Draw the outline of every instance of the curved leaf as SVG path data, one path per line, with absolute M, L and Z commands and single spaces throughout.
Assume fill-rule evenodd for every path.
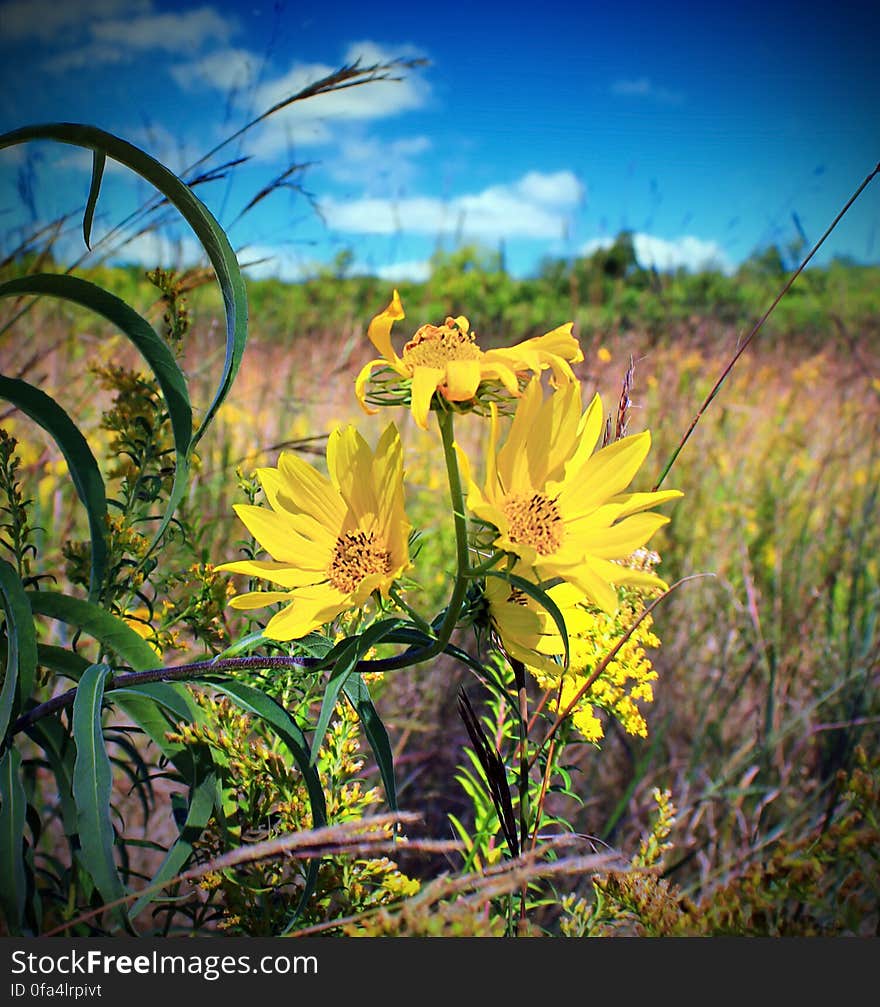
M 105 487 L 98 465 L 85 438 L 61 406 L 44 392 L 22 380 L 0 375 L 0 396 L 8 400 L 42 427 L 54 439 L 66 462 L 77 493 L 86 509 L 91 543 L 90 598 L 96 598 L 102 584 L 106 568 L 107 552 L 105 533 L 107 506 Z
M 393 618 L 376 621 L 360 634 L 341 641 L 329 652 L 325 660 L 332 663 L 332 669 L 326 685 L 312 741 L 311 752 L 311 760 L 313 764 L 316 760 L 340 692 L 359 662 L 370 649 L 401 628 L 410 624 L 401 619 Z
M 77 817 L 72 788 L 73 784 L 73 772 L 76 750 L 73 740 L 57 718 L 47 717 L 28 726 L 25 733 L 42 749 L 54 777 L 60 804 L 65 834 L 69 838 L 77 835 Z
M 191 442 L 191 448 L 198 442 L 228 393 L 240 365 L 247 336 L 247 300 L 245 283 L 235 254 L 222 227 L 186 184 L 167 168 L 142 150 L 114 135 L 93 126 L 75 123 L 51 123 L 28 126 L 0 135 L 0 148 L 34 140 L 46 139 L 98 151 L 135 171 L 154 186 L 183 216 L 204 248 L 213 267 L 223 296 L 226 318 L 226 348 L 223 372 L 213 397 Z
M 77 809 L 77 827 L 80 843 L 79 858 L 106 903 L 123 897 L 125 892 L 116 867 L 114 855 L 114 834 L 111 818 L 112 773 L 103 735 L 101 712 L 105 681 L 112 671 L 108 665 L 97 664 L 89 667 L 80 681 L 73 707 L 73 733 L 77 749 L 73 778 L 73 793 Z
M 0 696 L 0 740 L 4 737 L 12 715 L 17 695 L 19 710 L 32 694 L 37 661 L 37 647 L 32 614 L 27 595 L 22 586 L 16 570 L 6 560 L 0 560 L 0 597 L 6 620 L 6 632 L 8 640 L 5 675 Z
M 23 928 L 26 901 L 27 877 L 24 855 L 24 832 L 26 812 L 26 797 L 21 778 L 21 756 L 15 748 L 10 747 L 0 760 L 0 875 L 4 879 L 0 889 L 0 898 L 9 933 L 20 934 Z
M 343 685 L 343 691 L 356 711 L 376 760 L 384 786 L 389 806 L 392 811 L 398 811 L 392 749 L 387 731 L 375 707 L 367 685 L 362 674 L 354 672 Z
M 170 348 L 147 321 L 124 301 L 90 281 L 63 274 L 34 274 L 0 284 L 0 297 L 25 295 L 50 296 L 68 301 L 91 310 L 106 319 L 130 339 L 154 372 L 167 407 L 175 448 L 175 472 L 173 485 L 163 518 L 154 534 L 150 552 L 154 548 L 168 524 L 185 492 L 189 476 L 189 448 L 193 430 L 192 410 L 184 376 Z
M 177 839 L 171 847 L 149 884 L 146 892 L 137 899 L 130 911 L 130 917 L 135 918 L 152 899 L 158 895 L 163 884 L 176 877 L 184 868 L 192 853 L 193 847 L 210 819 L 215 803 L 218 787 L 217 778 L 214 774 L 210 774 L 192 788 L 186 819 Z
M 106 701 L 119 706 L 131 720 L 141 728 L 163 754 L 178 770 L 185 781 L 191 786 L 201 772 L 198 756 L 194 761 L 193 750 L 169 740 L 166 736 L 179 722 L 193 723 L 200 715 L 186 687 L 176 683 L 158 682 L 111 690 L 105 695 Z M 201 747 L 198 751 L 200 758 L 204 751 Z
M 121 619 L 92 602 L 55 592 L 43 591 L 27 591 L 27 596 L 34 614 L 47 616 L 77 627 L 97 640 L 136 670 L 150 670 L 161 666 L 161 660 L 149 644 Z
M 106 160 L 106 155 L 102 151 L 94 150 L 93 155 L 93 163 L 89 194 L 83 217 L 83 238 L 87 247 L 91 248 L 90 241 L 92 224 Z
M 37 662 L 39 667 L 45 668 L 74 681 L 78 681 L 91 662 L 79 654 L 66 648 L 47 644 L 37 644 Z
M 560 610 L 550 595 L 538 585 L 519 576 L 505 571 L 487 571 L 486 576 L 496 577 L 510 584 L 531 598 L 544 608 L 552 617 L 561 637 L 564 648 L 564 657 L 563 668 L 568 668 L 570 655 L 568 633 L 564 618 Z

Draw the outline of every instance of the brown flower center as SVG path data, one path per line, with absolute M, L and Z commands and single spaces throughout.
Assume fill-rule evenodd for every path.
M 478 360 L 483 353 L 476 344 L 474 334 L 459 329 L 455 319 L 448 316 L 443 326 L 423 325 L 403 348 L 402 360 L 411 367 L 422 366 L 444 369 L 448 362 L 458 360 Z
M 374 532 L 357 531 L 344 533 L 338 537 L 327 575 L 332 585 L 344 593 L 350 593 L 356 590 L 363 580 L 371 574 L 387 574 L 391 567 L 391 557 L 389 552 L 381 541 L 377 541 Z
M 554 553 L 561 545 L 564 535 L 564 523 L 555 501 L 542 493 L 535 492 L 531 494 L 519 494 L 508 496 L 503 505 L 503 510 L 509 522 L 508 536 L 512 542 L 533 547 L 539 555 L 545 556 Z

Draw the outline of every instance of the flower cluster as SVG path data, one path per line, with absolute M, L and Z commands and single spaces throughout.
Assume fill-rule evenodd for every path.
M 355 382 L 356 398 L 368 414 L 382 406 L 407 404 L 418 427 L 426 428 L 432 410 L 438 414 L 460 549 L 452 596 L 443 625 L 451 633 L 475 582 L 481 588 L 483 626 L 502 652 L 528 666 L 543 687 L 556 693 L 550 709 L 571 709 L 575 726 L 593 742 L 603 735 L 597 708 L 617 718 L 630 734 L 646 733 L 636 701 L 650 701 L 654 672 L 644 650 L 657 642 L 644 611 L 646 599 L 667 588 L 648 562 L 638 561 L 651 537 L 670 519 L 652 509 L 682 495 L 676 490 L 632 492 L 629 488 L 651 448 L 648 430 L 599 445 L 606 423 L 598 394 L 583 408 L 581 385 L 571 366 L 584 359 L 570 323 L 509 348 L 482 350 L 465 316 L 448 317 L 442 325 L 423 324 L 397 354 L 391 342 L 392 326 L 406 316 L 396 290 L 390 303 L 369 325 L 368 337 L 382 356 L 364 365 Z M 272 582 L 276 589 L 241 593 L 230 604 L 245 611 L 282 602 L 263 629 L 266 638 L 295 641 L 333 623 L 342 614 L 362 608 L 372 598 L 402 604 L 399 579 L 411 569 L 409 523 L 404 510 L 403 448 L 397 428 L 390 424 L 373 451 L 353 426 L 338 429 L 329 437 L 326 476 L 291 452 L 282 454 L 277 467 L 256 470 L 268 506 L 239 504 L 235 511 L 269 559 L 242 559 L 219 568 Z M 465 411 L 490 417 L 481 479 L 471 456 L 453 439 L 452 416 Z M 607 652 L 619 643 L 615 659 L 595 673 Z

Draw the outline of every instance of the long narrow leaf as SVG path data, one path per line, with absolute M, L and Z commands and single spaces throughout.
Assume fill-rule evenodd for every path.
M 12 403 L 44 429 L 55 441 L 66 462 L 76 491 L 86 510 L 91 544 L 90 598 L 95 599 L 98 595 L 106 571 L 107 549 L 104 530 L 107 513 L 106 490 L 97 462 L 85 438 L 62 407 L 44 392 L 22 380 L 0 374 L 0 396 Z
M 101 713 L 105 682 L 111 671 L 108 665 L 98 664 L 89 667 L 80 681 L 73 707 L 73 733 L 77 749 L 73 781 L 73 792 L 77 808 L 78 833 L 80 842 L 79 857 L 105 902 L 110 902 L 122 898 L 125 892 L 117 870 L 114 854 L 114 833 L 111 818 L 112 773 L 103 733 Z
M 360 673 L 354 672 L 343 685 L 343 691 L 356 711 L 376 760 L 385 790 L 389 807 L 393 812 L 398 810 L 392 748 L 387 731 L 375 707 L 366 682 Z
M 0 760 L 0 833 L 0 875 L 2 879 L 0 886 L 0 899 L 8 930 L 12 934 L 22 934 L 26 901 L 27 875 L 24 857 L 24 832 L 26 812 L 26 797 L 21 778 L 21 757 L 17 749 L 10 747 Z
M 155 375 L 166 404 L 175 447 L 175 472 L 173 485 L 163 517 L 153 535 L 151 550 L 163 534 L 186 490 L 189 477 L 189 447 L 193 431 L 192 410 L 184 376 L 170 348 L 147 321 L 124 301 L 90 281 L 63 274 L 35 274 L 0 283 L 0 297 L 28 295 L 56 297 L 84 307 L 106 319 L 128 337 L 141 354 Z
M 400 619 L 393 618 L 379 621 L 371 625 L 361 634 L 341 641 L 331 650 L 326 659 L 328 663 L 332 661 L 332 668 L 325 690 L 312 741 L 311 752 L 312 764 L 316 760 L 340 692 L 359 662 L 371 648 L 390 637 L 408 623 Z
M 6 560 L 0 560 L 0 598 L 6 621 L 7 646 L 5 676 L 0 694 L 0 740 L 4 737 L 18 698 L 18 709 L 22 707 L 32 693 L 37 661 L 37 647 L 31 608 L 16 571 Z
M 71 838 L 77 835 L 77 820 L 76 807 L 73 795 L 73 771 L 76 753 L 75 743 L 57 718 L 47 717 L 29 726 L 26 731 L 29 737 L 42 749 L 54 777 L 61 809 L 63 823 L 66 837 Z
M 34 614 L 47 616 L 77 627 L 100 642 L 103 646 L 112 651 L 135 670 L 148 670 L 161 666 L 161 661 L 150 645 L 123 621 L 92 602 L 55 592 L 43 591 L 28 591 L 27 596 Z
M 135 171 L 160 191 L 180 213 L 190 226 L 206 252 L 215 272 L 223 296 L 226 318 L 226 349 L 222 375 L 212 398 L 192 439 L 191 448 L 201 438 L 226 396 L 240 365 L 247 336 L 247 304 L 246 287 L 237 258 L 223 229 L 205 206 L 184 182 L 166 167 L 139 148 L 112 134 L 90 125 L 74 123 L 51 123 L 28 126 L 0 135 L 0 149 L 28 141 L 46 139 L 98 151 Z
M 92 173 L 89 192 L 83 218 L 83 236 L 86 246 L 90 248 L 91 230 L 96 206 L 106 160 L 105 153 L 96 149 L 93 153 L 93 160 Z
M 152 899 L 159 894 L 162 884 L 177 876 L 184 868 L 192 853 L 194 844 L 198 839 L 209 821 L 218 795 L 217 777 L 212 773 L 200 781 L 191 791 L 187 816 L 177 839 L 171 847 L 151 880 L 147 891 L 131 906 L 130 915 L 133 920 Z

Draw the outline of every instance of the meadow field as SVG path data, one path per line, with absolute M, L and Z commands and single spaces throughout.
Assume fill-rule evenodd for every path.
M 737 275 L 647 275 L 627 254 L 625 235 L 614 255 L 547 267 L 536 281 L 512 281 L 495 255 L 472 249 L 438 258 L 432 280 L 399 288 L 407 314 L 401 332 L 465 313 L 484 346 L 508 346 L 572 320 L 584 357 L 574 367 L 586 404 L 597 391 L 611 421 L 625 397 L 626 435 L 651 430 L 652 447 L 632 489 L 648 491 L 658 483 L 683 491 L 650 544 L 670 590 L 651 611 L 654 636 L 643 640 L 649 687 L 638 692 L 642 729 L 604 710 L 600 737 L 560 734 L 556 763 L 529 783 L 539 790 L 531 849 L 505 850 L 500 806 L 462 714 L 460 694 L 468 696 L 507 771 L 515 810 L 525 804 L 509 707 L 471 667 L 449 655 L 375 676 L 372 696 L 393 756 L 397 808 L 388 808 L 381 752 L 340 697 L 318 761 L 331 827 L 393 810 L 415 814 L 395 849 L 345 851 L 351 836 L 332 836 L 310 902 L 295 924 L 303 933 L 483 935 L 518 932 L 557 936 L 637 934 L 870 935 L 878 934 L 880 583 L 880 272 L 844 263 L 806 272 L 734 366 L 683 445 L 681 440 L 732 357 L 787 275 L 779 253 L 758 256 Z M 170 434 L 156 389 L 133 347 L 113 326 L 70 304 L 16 300 L 6 318 L 31 305 L 2 335 L 2 373 L 41 387 L 77 419 L 120 506 L 103 604 L 148 642 L 167 667 L 219 655 L 265 623 L 262 614 L 229 608 L 233 576 L 213 570 L 253 549 L 232 505 L 260 498 L 253 472 L 290 450 L 322 470 L 328 434 L 340 424 L 355 423 L 371 444 L 392 418 L 405 446 L 407 515 L 420 534 L 406 599 L 426 617 L 444 606 L 457 561 L 439 435 L 418 426 L 404 405 L 367 417 L 354 396 L 355 377 L 376 353 L 365 332 L 393 291 L 378 279 L 346 276 L 341 270 L 301 284 L 249 281 L 249 337 L 237 376 L 197 449 L 187 492 L 153 562 L 140 566 L 151 508 L 168 492 Z M 172 752 L 213 752 L 220 794 L 157 901 L 136 905 L 140 933 L 274 934 L 283 930 L 303 877 L 268 853 L 237 873 L 219 860 L 232 850 L 315 827 L 298 770 L 279 740 L 213 690 L 210 671 L 192 686 L 201 720 L 165 725 L 179 747 L 162 751 L 111 702 L 103 726 L 111 765 L 115 861 L 127 891 L 139 892 L 156 872 L 193 802 Z M 11 406 L 3 409 L 3 549 L 29 588 L 84 595 L 88 588 L 88 532 L 66 465 L 51 437 Z M 34 736 L 22 752 L 29 818 L 25 859 L 31 880 L 25 917 L 38 932 L 114 933 L 106 892 L 85 879 L 61 793 Z M 219 296 L 195 274 L 164 277 L 163 296 L 134 267 L 87 274 L 138 308 L 174 345 L 197 415 L 209 400 L 225 357 Z M 97 661 L 95 646 L 69 623 L 38 618 L 36 703 L 58 694 L 84 673 L 60 651 Z M 321 708 L 321 674 L 252 668 L 230 674 L 278 699 L 309 733 Z M 481 458 L 487 429 L 479 416 L 458 416 L 457 439 Z M 533 678 L 527 685 L 536 720 L 542 687 Z M 179 877 L 193 863 L 204 866 L 196 881 Z M 474 649 L 465 624 L 452 641 Z

